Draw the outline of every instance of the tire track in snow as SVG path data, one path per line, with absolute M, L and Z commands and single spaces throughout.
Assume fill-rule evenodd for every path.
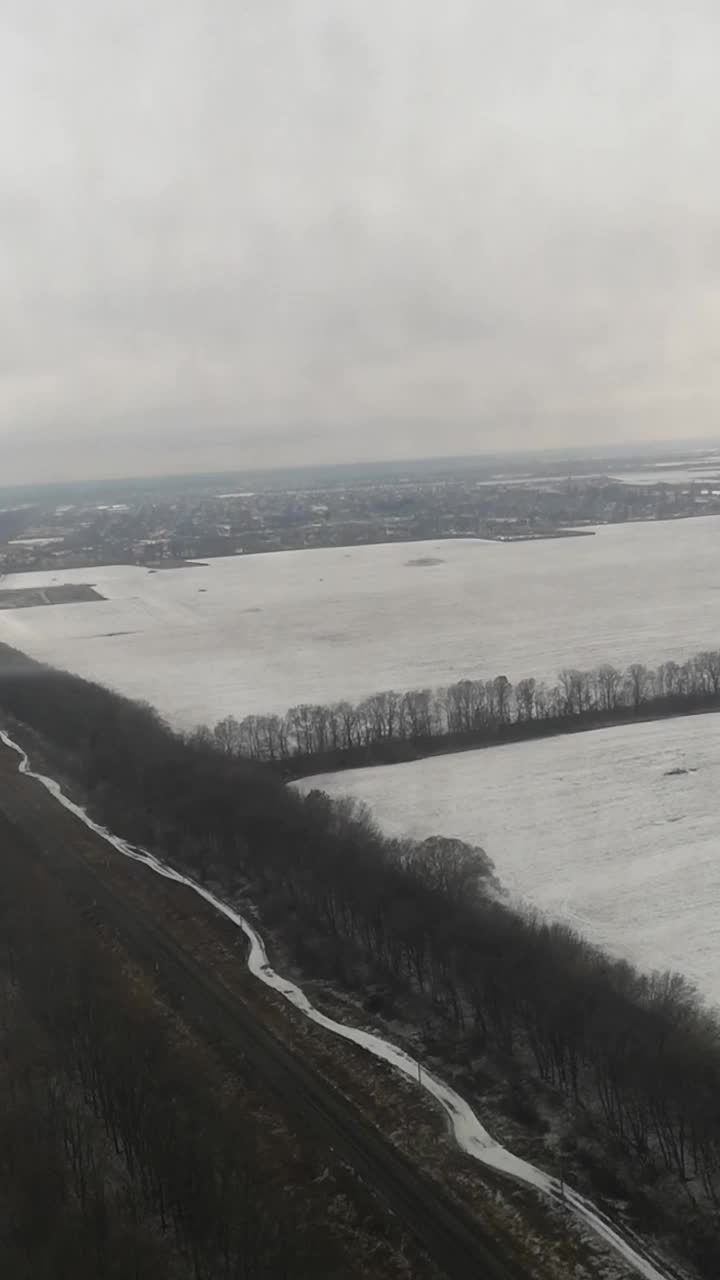
M 1 728 L 0 741 L 19 756 L 19 772 L 42 784 L 56 801 L 125 857 L 143 864 L 160 876 L 188 887 L 241 930 L 249 941 L 248 967 L 253 976 L 278 993 L 307 1017 L 333 1034 L 362 1048 L 420 1086 L 433 1097 L 445 1113 L 458 1146 L 482 1164 L 538 1191 L 553 1203 L 569 1211 L 625 1260 L 645 1280 L 678 1280 L 675 1272 L 652 1257 L 639 1240 L 630 1232 L 620 1228 L 600 1209 L 576 1191 L 507 1150 L 491 1137 L 466 1101 L 441 1079 L 425 1069 L 421 1063 L 403 1050 L 374 1034 L 333 1020 L 314 1007 L 301 988 L 281 976 L 270 966 L 264 943 L 259 933 L 245 917 L 213 893 L 143 849 L 130 844 L 90 818 L 85 809 L 68 798 L 55 780 L 32 770 L 26 752 Z

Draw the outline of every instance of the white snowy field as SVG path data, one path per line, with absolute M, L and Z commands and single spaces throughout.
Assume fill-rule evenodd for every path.
M 652 469 L 633 472 L 622 472 L 612 478 L 618 482 L 630 485 L 655 485 L 659 483 L 688 485 L 692 483 L 703 483 L 705 487 L 713 490 L 717 488 L 720 483 L 720 470 L 717 465 L 714 469 L 690 469 L 660 466 Z
M 2 588 L 73 582 L 93 583 L 108 600 L 0 612 L 0 639 L 32 655 L 152 702 L 176 725 L 186 727 L 225 716 L 284 710 L 297 702 L 355 699 L 383 689 L 439 685 L 464 677 L 556 677 L 559 667 L 639 660 L 653 664 L 720 644 L 720 517 L 603 527 L 594 536 L 510 544 L 462 540 L 292 552 L 212 560 L 206 566 L 154 572 L 131 565 L 5 577 Z
M 684 973 L 708 999 L 720 1005 L 720 715 L 708 714 L 437 757 L 409 764 L 349 771 L 306 779 L 297 785 L 304 791 L 319 787 L 334 796 L 350 795 L 367 803 L 380 826 L 392 835 L 443 834 L 481 845 L 495 862 L 498 875 L 510 893 L 576 928 L 587 937 L 646 970 L 672 968 Z M 668 777 L 668 770 L 686 768 L 689 772 Z

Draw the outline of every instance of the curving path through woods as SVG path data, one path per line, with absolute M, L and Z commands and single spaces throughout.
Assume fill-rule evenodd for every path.
M 19 756 L 19 772 L 39 782 L 56 801 L 82 821 L 85 826 L 124 856 L 145 865 L 157 875 L 188 887 L 241 930 L 249 941 L 248 966 L 254 977 L 278 993 L 307 1017 L 334 1035 L 352 1043 L 385 1062 L 424 1089 L 445 1112 L 455 1139 L 461 1149 L 484 1165 L 536 1190 L 549 1200 L 569 1211 L 617 1253 L 645 1280 L 678 1280 L 675 1272 L 651 1254 L 633 1233 L 615 1223 L 586 1197 L 509 1151 L 492 1138 L 465 1100 L 441 1079 L 425 1069 L 421 1063 L 403 1050 L 374 1034 L 333 1020 L 314 1007 L 300 987 L 279 975 L 270 965 L 262 938 L 254 926 L 246 918 L 212 892 L 146 851 L 115 835 L 93 820 L 84 809 L 67 797 L 55 780 L 32 770 L 26 752 L 1 728 L 0 741 Z

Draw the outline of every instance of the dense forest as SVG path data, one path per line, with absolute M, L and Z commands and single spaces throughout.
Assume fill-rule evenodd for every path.
M 311 1181 L 327 1169 L 327 1152 L 298 1144 L 251 1078 L 231 1077 L 181 1025 L 174 1025 L 145 978 L 86 923 L 55 882 L 42 872 L 20 833 L 0 816 L 0 1271 L 6 1280 L 82 1280 L 86 1278 L 209 1280 L 245 1280 L 349 1274 L 341 1231 L 328 1230 L 327 1211 L 332 1182 L 317 1196 Z
M 224 752 L 213 735 L 175 736 L 150 709 L 4 649 L 0 655 L 0 705 L 4 716 L 31 728 L 17 730 L 24 742 L 87 798 L 96 815 L 127 838 L 153 848 L 200 879 L 212 878 L 228 892 L 248 884 L 266 923 L 272 925 L 305 969 L 357 987 L 379 978 L 394 992 L 410 991 L 444 1021 L 449 1039 L 474 1063 L 487 1053 L 530 1074 L 564 1097 L 580 1131 L 593 1122 L 605 1141 L 608 1164 L 633 1169 L 630 1184 L 618 1182 L 618 1194 L 636 1195 L 640 1188 L 662 1223 L 710 1279 L 720 1272 L 720 1025 L 679 975 L 641 975 L 625 962 L 612 959 L 568 929 L 510 909 L 491 886 L 491 868 L 481 851 L 438 838 L 420 843 L 384 839 L 362 811 L 314 792 L 304 799 L 282 785 L 273 769 Z
M 180 1004 L 169 1003 L 160 977 L 136 964 L 86 896 L 79 898 L 21 830 L 0 813 L 0 1273 L 5 1280 L 241 1280 L 304 1280 L 311 1275 L 343 1280 L 394 1279 L 403 1276 L 434 1277 L 438 1272 L 378 1207 L 352 1173 L 265 1083 L 262 1073 L 235 1048 L 226 1052 Z
M 654 669 L 635 662 L 622 671 L 607 663 L 588 671 L 564 668 L 553 686 L 530 677 L 513 684 L 502 674 L 490 680 L 465 679 L 438 689 L 427 688 L 400 693 L 393 690 L 376 693 L 359 703 L 303 704 L 292 708 L 284 715 L 251 715 L 239 721 L 231 716 L 199 732 L 225 753 L 272 764 L 287 778 L 367 764 L 391 763 L 446 751 L 457 750 L 629 722 L 642 718 L 662 718 L 720 707 L 720 651 L 705 651 L 682 663 L 666 661 Z

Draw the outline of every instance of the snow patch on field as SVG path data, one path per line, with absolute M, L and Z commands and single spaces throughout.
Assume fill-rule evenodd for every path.
M 164 575 L 135 566 L 93 566 L 92 579 L 105 601 L 1 616 L 0 640 L 39 658 L 154 704 L 174 725 L 188 729 L 199 722 L 286 709 L 298 703 L 358 699 L 383 689 L 441 685 L 464 677 L 555 678 L 560 667 L 643 661 L 652 665 L 717 646 L 720 633 L 720 517 L 609 526 L 590 537 L 510 544 L 463 540 L 287 552 L 211 560 L 207 566 Z M 4 589 L 87 581 L 88 570 L 8 575 Z
M 304 792 L 318 787 L 333 796 L 350 795 L 367 804 L 383 830 L 392 835 L 455 837 L 482 846 L 493 861 L 498 878 L 513 896 L 574 927 L 591 940 L 647 970 L 675 968 L 696 984 L 703 995 L 720 1005 L 720 858 L 718 854 L 718 796 L 720 792 L 720 715 L 705 714 L 435 757 L 417 762 L 317 776 L 295 784 Z
M 90 818 L 86 811 L 67 797 L 56 780 L 32 771 L 26 752 L 0 729 L 0 742 L 20 755 L 19 771 L 41 783 L 57 801 L 121 854 L 143 864 L 162 877 L 186 885 L 242 930 L 249 942 L 248 968 L 256 978 L 278 993 L 310 1019 L 335 1035 L 355 1044 L 419 1084 L 432 1096 L 445 1112 L 458 1145 L 478 1161 L 540 1192 L 553 1202 L 569 1210 L 626 1261 L 646 1280 L 672 1280 L 671 1273 L 653 1260 L 638 1241 L 615 1226 L 610 1219 L 589 1200 L 505 1149 L 491 1137 L 464 1099 L 441 1080 L 425 1070 L 420 1063 L 404 1051 L 371 1033 L 334 1021 L 314 1007 L 300 988 L 274 971 L 270 965 L 262 938 L 252 924 L 226 902 L 146 851 L 116 836 Z

